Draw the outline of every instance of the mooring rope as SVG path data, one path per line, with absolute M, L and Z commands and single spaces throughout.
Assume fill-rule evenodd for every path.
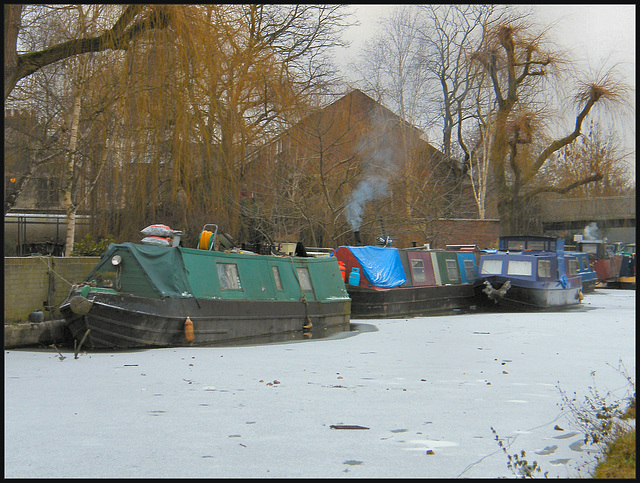
M 46 257 L 42 255 L 33 255 L 31 256 L 42 261 L 46 265 L 49 272 L 53 273 L 70 286 L 68 294 L 60 303 L 54 305 L 50 305 L 50 309 L 59 309 L 62 304 L 79 286 L 79 284 L 70 282 L 61 275 L 54 269 L 51 266 L 49 262 L 50 257 Z M 47 260 L 45 263 L 45 259 Z
M 42 255 L 30 255 L 34 258 L 36 258 L 42 261 L 47 267 L 50 272 L 52 272 L 69 285 L 71 286 L 75 285 L 67 280 L 55 270 L 50 266 L 49 261 L 50 257 L 46 257 Z M 47 262 L 44 261 L 45 257 L 47 260 Z

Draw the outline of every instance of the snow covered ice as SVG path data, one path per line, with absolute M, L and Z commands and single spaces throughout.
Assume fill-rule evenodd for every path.
M 55 349 L 5 350 L 5 477 L 269 477 L 440 477 L 513 477 L 491 428 L 509 445 L 510 455 L 525 450 L 528 461 L 536 460 L 549 477 L 577 477 L 584 464 L 594 460 L 580 434 L 561 409 L 561 390 L 582 400 L 591 385 L 619 400 L 627 396 L 628 384 L 618 369 L 621 360 L 629 374 L 635 376 L 635 291 L 599 289 L 585 297 L 582 310 L 541 313 L 483 314 L 351 321 L 377 330 L 344 337 L 249 346 L 174 348 L 117 352 L 87 352 L 74 359 L 73 351 L 62 351 L 63 359 Z M 366 429 L 339 429 L 345 426 L 359 426 Z

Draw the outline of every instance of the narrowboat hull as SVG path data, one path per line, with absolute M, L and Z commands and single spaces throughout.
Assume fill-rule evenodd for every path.
M 265 337 L 292 332 L 321 331 L 328 328 L 343 327 L 348 331 L 350 316 L 350 301 L 336 260 L 315 258 L 270 256 L 241 252 L 225 252 L 177 247 L 149 246 L 124 243 L 111 245 L 86 279 L 63 303 L 60 309 L 75 340 L 82 347 L 92 349 L 110 348 L 115 349 L 203 345 Z
M 161 300 L 120 294 L 98 293 L 89 295 L 86 300 L 92 305 L 86 314 L 75 314 L 69 301 L 62 305 L 60 309 L 75 340 L 82 341 L 82 347 L 90 349 L 116 349 L 206 345 L 293 332 L 318 331 L 329 328 L 342 327 L 348 330 L 350 317 L 350 299 L 345 299 L 332 302 L 250 301 L 237 301 L 188 298 L 169 298 Z M 193 325 L 193 341 L 188 340 L 184 325 L 188 316 Z
M 582 292 L 586 294 L 594 292 L 598 281 L 598 277 L 596 272 L 591 266 L 588 255 L 584 252 L 571 251 L 565 252 L 569 255 L 575 256 L 576 260 L 578 263 L 578 268 L 577 273 L 580 275 L 582 283 Z
M 625 289 L 636 289 L 636 267 L 635 244 L 628 244 L 623 248 L 621 264 L 619 276 L 615 282 L 607 284 L 611 287 Z
M 619 278 L 622 257 L 618 255 L 608 259 L 596 260 L 593 264 L 593 268 L 597 274 L 598 282 L 603 283 L 615 282 Z
M 517 280 L 509 279 L 505 279 L 501 277 L 491 277 L 483 279 L 489 282 L 494 289 L 499 289 L 509 280 L 510 286 L 502 296 L 493 298 L 488 297 L 485 284 L 476 286 L 476 302 L 479 307 L 488 310 L 539 311 L 558 309 L 580 305 L 582 300 L 582 286 L 576 285 L 565 288 L 561 287 L 556 283 L 535 287 L 528 285 L 519 285 Z
M 630 276 L 628 277 L 620 277 L 614 282 L 610 282 L 606 285 L 609 288 L 625 289 L 634 290 L 636 289 L 636 276 Z
M 588 279 L 582 278 L 582 292 L 586 294 L 595 292 L 596 284 L 597 280 L 593 279 Z
M 375 287 L 371 288 L 347 285 L 347 290 L 351 299 L 351 316 L 358 318 L 378 318 L 423 315 L 435 315 L 449 312 L 453 310 L 461 310 L 468 309 L 475 304 L 475 293 L 473 284 L 412 287 L 380 288 Z

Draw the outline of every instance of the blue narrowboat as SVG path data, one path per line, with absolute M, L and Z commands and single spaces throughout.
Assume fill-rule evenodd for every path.
M 590 263 L 589 257 L 587 253 L 575 251 L 568 251 L 567 254 L 575 256 L 578 263 L 578 274 L 580 275 L 582 282 L 582 293 L 591 293 L 595 290 L 598 279 L 597 273 L 593 268 Z
M 578 262 L 575 256 L 564 252 L 564 239 L 541 236 L 505 236 L 499 238 L 499 249 L 494 253 L 481 254 L 479 265 L 479 280 L 484 283 L 478 286 L 479 303 L 486 307 L 490 307 L 521 310 L 543 310 L 567 307 L 580 304 L 583 298 L 581 277 L 578 273 Z

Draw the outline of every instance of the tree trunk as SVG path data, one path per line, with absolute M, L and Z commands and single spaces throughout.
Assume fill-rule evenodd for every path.
M 75 98 L 70 131 L 69 149 L 66 168 L 64 177 L 63 194 L 63 205 L 66 211 L 67 223 L 65 248 L 64 252 L 65 256 L 70 256 L 73 249 L 75 234 L 75 218 L 77 207 L 73 202 L 72 198 L 74 173 L 77 144 L 81 102 L 80 94 L 78 93 Z
M 20 28 L 23 5 L 12 5 L 4 4 L 4 64 L 5 100 L 8 94 L 7 85 L 11 83 L 9 81 L 14 75 L 16 71 L 18 62 L 17 47 L 17 38 Z

